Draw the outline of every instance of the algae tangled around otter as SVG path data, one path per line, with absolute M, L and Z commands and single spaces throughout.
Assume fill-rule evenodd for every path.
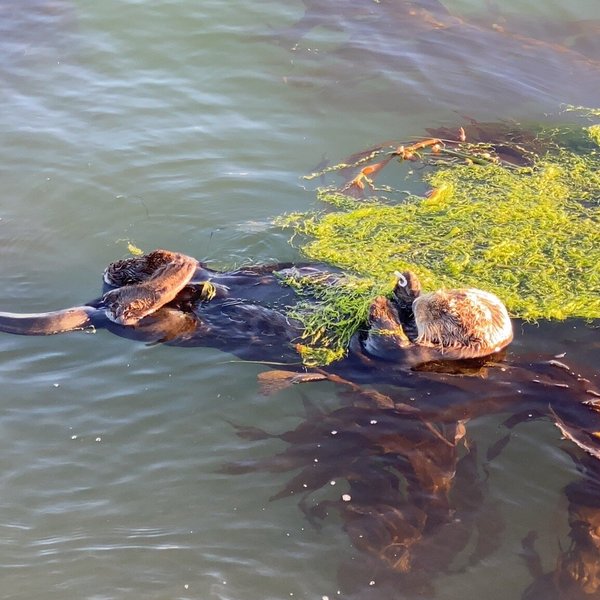
M 515 144 L 528 163 L 521 167 L 494 154 L 498 146 L 491 142 L 453 143 L 451 149 L 422 157 L 428 165 L 420 174 L 432 191 L 425 197 L 410 196 L 397 199 L 371 197 L 359 200 L 339 189 L 318 190 L 318 198 L 332 208 L 326 211 L 290 214 L 279 218 L 276 223 L 294 231 L 293 241 L 301 237 L 301 252 L 311 259 L 333 265 L 350 274 L 333 285 L 317 279 L 286 281 L 318 301 L 302 303 L 294 314 L 305 324 L 305 344 L 298 347 L 307 364 L 324 364 L 342 356 L 352 334 L 365 322 L 371 300 L 378 294 L 390 295 L 394 282 L 393 271 L 414 270 L 427 290 L 445 287 L 476 287 L 492 291 L 504 301 L 513 317 L 528 319 L 600 318 L 600 124 L 538 130 L 532 136 L 532 149 Z M 510 142 L 503 138 L 502 146 L 505 150 Z

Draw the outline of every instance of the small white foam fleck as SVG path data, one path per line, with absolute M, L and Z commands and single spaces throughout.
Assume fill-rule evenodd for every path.
M 343 494 L 342 497 L 341 497 L 344 502 L 350 502 L 351 500 L 351 495 L 349 494 Z

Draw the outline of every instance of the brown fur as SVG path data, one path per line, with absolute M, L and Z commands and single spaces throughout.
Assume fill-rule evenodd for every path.
M 509 316 L 502 302 L 494 294 L 473 288 L 466 289 L 442 290 L 421 295 L 412 303 L 419 336 L 416 341 L 420 345 L 438 348 L 442 351 L 457 350 L 463 353 L 462 358 L 484 356 L 500 350 L 512 341 L 513 335 Z
M 483 357 L 495 353 L 509 344 L 513 336 L 510 318 L 502 302 L 494 294 L 473 288 L 441 290 L 421 295 L 421 285 L 413 272 L 397 273 L 398 283 L 394 290 L 394 302 L 380 296 L 374 300 L 370 309 L 368 333 L 361 344 L 367 353 L 385 360 L 401 361 L 412 367 L 428 362 L 466 359 Z
M 111 264 L 105 272 L 105 281 L 108 277 L 112 281 L 139 281 L 139 283 L 132 283 L 107 292 L 102 299 L 102 303 L 110 320 L 122 325 L 133 325 L 173 300 L 192 278 L 198 265 L 196 259 L 184 255 L 163 250 L 157 250 L 143 257 L 128 259 Z

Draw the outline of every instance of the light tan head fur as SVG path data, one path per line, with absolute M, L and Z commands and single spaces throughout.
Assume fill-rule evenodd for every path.
M 470 358 L 484 356 L 500 350 L 510 343 L 513 337 L 512 325 L 507 310 L 501 301 L 494 294 L 473 288 L 441 290 L 421 295 L 413 301 L 413 309 L 418 332 L 417 344 L 436 348 L 445 353 L 462 358 Z

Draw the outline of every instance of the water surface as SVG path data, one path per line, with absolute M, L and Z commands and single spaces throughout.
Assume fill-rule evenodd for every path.
M 478 0 L 444 3 L 449 15 L 433 3 L 424 3 L 447 28 L 401 16 L 406 2 L 241 2 L 0 0 L 0 101 L 2 310 L 33 312 L 80 304 L 97 295 L 104 265 L 127 254 L 127 239 L 146 251 L 160 246 L 191 254 L 219 266 L 300 258 L 284 233 L 270 225 L 274 215 L 315 206 L 314 192 L 299 177 L 324 160 L 335 161 L 384 139 L 421 135 L 427 126 L 460 123 L 462 118 L 540 120 L 564 103 L 597 105 L 600 52 L 597 9 L 593 0 L 565 3 L 554 0 L 504 3 L 496 14 Z M 269 502 L 291 474 L 258 471 L 236 477 L 219 472 L 224 464 L 252 457 L 269 456 L 285 448 L 278 438 L 257 442 L 238 439 L 228 420 L 281 433 L 304 420 L 303 395 L 331 410 L 343 402 L 333 384 L 315 383 L 265 398 L 255 380 L 265 366 L 242 363 L 217 350 L 146 346 L 101 332 L 44 338 L 0 337 L 2 396 L 0 424 L 0 597 L 10 599 L 257 599 L 350 597 L 340 566 L 363 559 L 334 515 L 318 531 L 307 522 L 293 498 Z M 500 504 L 505 524 L 501 545 L 482 562 L 435 576 L 437 598 L 519 598 L 532 579 L 519 555 L 522 537 L 536 529 L 545 570 L 551 570 L 569 531 L 563 486 L 578 477 L 575 462 L 563 451 L 559 432 L 548 419 L 520 425 L 506 449 L 493 461 L 487 495 Z M 518 327 L 514 356 L 544 351 L 594 372 L 600 360 L 596 330 L 592 324 L 572 323 Z M 504 415 L 481 416 L 469 425 L 469 434 L 484 449 L 496 440 Z M 356 597 L 384 597 L 365 580 Z M 398 588 L 397 598 L 411 596 Z

